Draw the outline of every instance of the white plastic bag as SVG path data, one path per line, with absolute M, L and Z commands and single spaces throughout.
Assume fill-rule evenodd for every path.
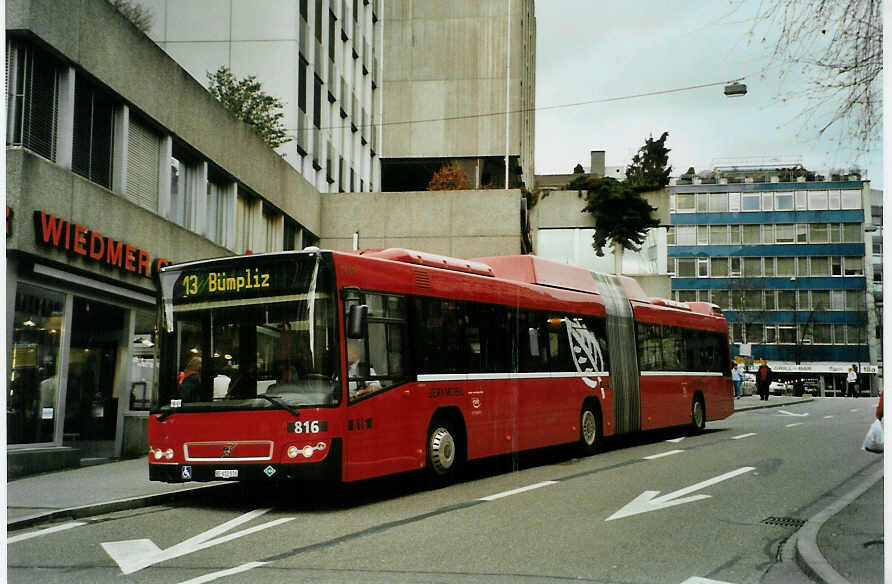
M 880 420 L 875 420 L 869 429 L 863 443 L 863 449 L 870 452 L 879 453 L 883 453 L 883 428 Z

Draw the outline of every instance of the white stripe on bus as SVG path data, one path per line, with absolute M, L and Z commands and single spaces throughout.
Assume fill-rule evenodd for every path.
M 417 376 L 417 382 L 467 381 L 498 380 L 531 379 L 580 378 L 587 377 L 609 377 L 610 373 L 606 371 L 596 372 L 547 372 L 525 373 L 480 373 L 458 374 L 421 374 Z M 690 377 L 723 377 L 722 372 L 688 372 L 644 371 L 639 375 L 649 377 L 657 376 Z
M 609 372 L 588 372 L 584 373 L 574 372 L 558 372 L 552 373 L 548 372 L 534 373 L 482 373 L 460 374 L 421 374 L 417 376 L 418 382 L 461 381 L 502 380 L 527 379 L 544 379 L 567 378 L 598 377 L 609 377 Z

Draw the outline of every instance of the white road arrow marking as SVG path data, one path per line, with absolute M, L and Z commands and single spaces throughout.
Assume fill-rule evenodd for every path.
M 738 440 L 757 435 L 757 433 L 747 433 L 745 434 L 739 435 L 731 437 L 732 440 Z
M 799 417 L 804 417 L 809 415 L 809 413 L 795 413 L 784 410 L 778 410 L 778 415 L 792 416 Z
M 659 491 L 645 491 L 605 520 L 608 521 L 694 501 L 712 497 L 705 494 L 686 496 L 691 493 L 742 474 L 755 470 L 755 467 L 743 467 L 738 469 L 674 492 L 658 497 Z
M 101 543 L 102 547 L 119 566 L 125 576 L 154 564 L 201 550 L 290 521 L 293 517 L 279 519 L 226 535 L 221 535 L 240 525 L 250 521 L 268 512 L 271 509 L 259 509 L 242 515 L 173 546 L 165 550 L 161 549 L 149 539 L 141 539 Z
M 732 584 L 728 582 L 721 581 L 699 577 L 691 577 L 680 584 Z

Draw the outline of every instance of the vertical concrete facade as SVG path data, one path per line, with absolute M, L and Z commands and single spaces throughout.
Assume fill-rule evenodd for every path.
M 506 156 L 506 130 L 508 134 L 507 154 L 519 164 L 523 182 L 529 187 L 533 185 L 535 77 L 535 16 L 533 0 L 457 0 L 451 3 L 432 0 L 391 0 L 384 4 L 384 24 L 383 159 L 440 158 L 449 159 L 499 157 Z

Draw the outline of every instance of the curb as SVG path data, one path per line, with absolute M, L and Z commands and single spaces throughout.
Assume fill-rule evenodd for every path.
M 739 408 L 735 408 L 734 413 L 759 409 L 772 408 L 777 407 L 792 406 L 815 401 L 815 398 L 803 398 L 803 399 L 796 401 L 780 403 L 776 403 L 753 405 L 749 405 Z
M 818 532 L 826 522 L 854 501 L 883 478 L 884 472 L 882 464 L 879 469 L 860 484 L 847 493 L 843 495 L 808 521 L 795 535 L 795 546 L 788 546 L 793 549 L 789 553 L 795 561 L 809 576 L 824 584 L 849 584 L 849 581 L 835 570 L 821 552 L 817 544 Z
M 181 489 L 171 492 L 128 498 L 61 509 L 27 516 L 7 521 L 7 532 L 23 529 L 39 523 L 61 519 L 78 519 L 108 513 L 151 506 L 196 496 L 199 496 L 208 490 L 225 486 L 232 486 L 225 484 L 215 484 Z

